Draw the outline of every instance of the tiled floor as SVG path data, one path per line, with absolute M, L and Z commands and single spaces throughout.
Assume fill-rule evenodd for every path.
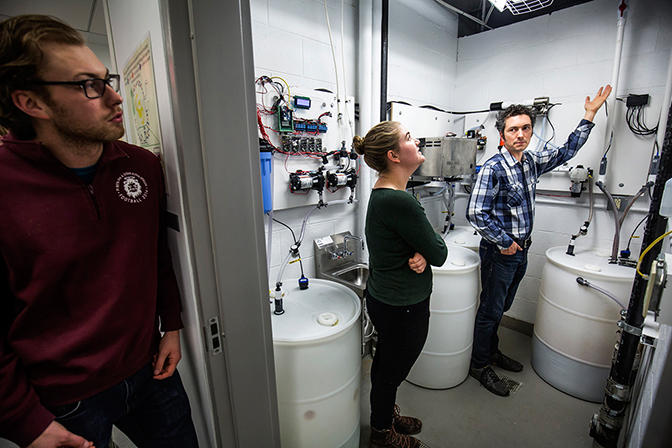
M 404 415 L 412 415 L 422 419 L 424 426 L 419 438 L 432 448 L 570 448 L 591 447 L 592 441 L 588 434 L 589 422 L 593 414 L 599 411 L 599 404 L 582 401 L 557 390 L 546 383 L 535 373 L 530 364 L 531 338 L 500 326 L 500 345 L 503 352 L 524 363 L 524 372 L 506 374 L 522 384 L 515 395 L 505 398 L 496 396 L 485 389 L 474 379 L 469 377 L 459 386 L 445 390 L 429 390 L 404 382 L 399 390 L 397 401 Z M 361 448 L 367 447 L 370 429 L 368 421 L 369 415 L 368 393 L 370 389 L 368 374 L 371 358 L 365 358 L 362 365 Z M 115 439 L 120 448 L 131 448 L 135 447 L 124 437 L 117 432 Z M 0 440 L 0 448 L 14 446 Z
M 530 364 L 531 338 L 500 326 L 500 347 L 504 353 L 524 363 L 524 370 L 519 373 L 505 372 L 508 376 L 523 384 L 516 394 L 508 397 L 499 397 L 489 392 L 470 376 L 459 386 L 445 390 L 428 390 L 404 381 L 398 392 L 397 401 L 404 415 L 413 415 L 423 420 L 423 431 L 417 437 L 432 448 L 539 448 L 568 448 L 589 447 L 593 444 L 588 432 L 591 416 L 599 411 L 600 405 L 579 400 L 557 390 L 545 382 L 535 373 Z M 369 413 L 368 394 L 370 384 L 364 370 L 361 437 L 360 448 L 368 447 L 368 437 L 370 430 L 368 422 Z M 365 360 L 363 368 L 370 366 Z

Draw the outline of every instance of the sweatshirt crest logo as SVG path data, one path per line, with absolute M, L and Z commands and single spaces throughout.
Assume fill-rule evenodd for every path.
M 136 173 L 130 172 L 125 172 L 119 176 L 116 182 L 116 190 L 120 198 L 126 202 L 131 203 L 139 203 L 146 199 L 148 192 L 148 188 L 147 183 L 144 178 Z

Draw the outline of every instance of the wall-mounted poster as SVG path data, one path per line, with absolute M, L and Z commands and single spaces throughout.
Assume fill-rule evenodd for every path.
M 161 133 L 160 128 L 151 49 L 150 36 L 145 39 L 126 62 L 123 71 L 126 100 L 130 103 L 127 108 L 131 115 L 130 119 L 131 127 L 130 133 L 133 143 L 146 149 L 162 157 Z

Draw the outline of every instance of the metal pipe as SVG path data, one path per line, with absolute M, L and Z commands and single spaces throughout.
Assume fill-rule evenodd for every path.
M 615 226 L 615 234 L 614 239 L 612 245 L 612 252 L 610 260 L 610 263 L 616 263 L 618 260 L 618 254 L 620 242 L 620 225 L 618 213 L 618 208 L 613 197 L 601 180 L 598 180 L 595 184 L 605 195 L 610 203 L 612 207 L 612 211 L 614 216 Z
M 627 313 L 622 324 L 623 331 L 613 360 L 609 378 L 605 390 L 605 398 L 599 413 L 594 415 L 591 422 L 590 435 L 594 440 L 594 446 L 605 448 L 616 448 L 623 423 L 623 419 L 632 395 L 633 372 L 640 345 L 640 333 L 644 322 L 643 311 L 648 280 L 637 274 L 634 281 Z M 660 245 L 656 245 L 644 254 L 645 249 L 664 233 L 667 226 L 667 219 L 659 214 L 665 184 L 672 176 L 672 107 L 670 107 L 658 174 L 656 179 L 647 222 L 643 239 L 641 268 L 644 275 L 648 275 L 653 262 L 660 253 Z
M 636 200 L 642 196 L 646 191 L 654 185 L 654 181 L 650 181 L 643 185 L 640 189 L 630 202 L 624 211 L 620 218 L 619 223 L 622 225 L 628 213 L 634 204 Z
M 382 3 L 381 38 L 381 87 L 380 110 L 380 121 L 384 121 L 387 120 L 387 90 L 388 72 L 389 36 L 389 0 L 383 0 Z
M 374 19 L 373 8 L 373 0 L 360 0 L 359 5 L 359 65 L 358 85 L 359 109 L 359 128 L 358 133 L 362 135 L 372 127 L 373 107 L 373 75 L 374 71 L 373 52 Z M 372 170 L 359 158 L 360 169 L 359 192 L 358 196 L 359 201 L 356 207 L 356 234 L 361 235 L 365 234 L 366 207 L 370 198 Z M 368 263 L 368 251 L 364 251 L 362 261 Z
M 436 0 L 438 3 L 447 8 L 460 15 L 462 15 L 466 17 L 483 26 L 489 30 L 492 30 L 493 28 L 489 26 L 483 21 L 457 8 L 447 3 L 446 3 L 442 0 Z

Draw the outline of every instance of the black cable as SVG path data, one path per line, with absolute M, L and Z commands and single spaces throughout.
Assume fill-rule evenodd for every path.
M 463 114 L 472 114 L 479 113 L 494 112 L 489 109 L 478 110 L 470 111 L 450 111 L 438 108 L 438 107 L 430 105 L 421 105 L 420 108 L 432 110 L 445 113 L 462 115 Z M 391 103 L 395 103 L 407 105 L 412 105 L 408 103 L 403 101 L 390 101 L 388 104 L 388 112 L 391 106 Z
M 627 107 L 626 116 L 626 122 L 630 130 L 636 135 L 642 136 L 646 136 L 651 135 L 657 133 L 658 129 L 658 123 L 654 128 L 650 128 L 645 124 L 644 119 L 644 113 L 642 104 L 637 106 L 633 106 Z
M 295 235 L 292 229 L 286 224 L 280 221 L 275 218 L 272 220 L 284 226 L 288 229 L 289 229 L 292 234 L 292 239 L 293 237 L 294 244 L 296 244 L 298 243 L 296 239 Z
M 607 157 L 606 156 L 610 149 L 612 145 L 613 139 L 613 129 L 610 134 L 610 138 L 608 147 L 605 152 L 603 156 L 603 159 Z
M 295 234 L 291 228 L 286 224 L 280 221 L 275 218 L 272 220 L 284 226 L 288 229 L 289 229 L 292 235 L 293 241 L 294 239 L 294 244 L 298 246 L 298 242 L 296 239 Z M 302 278 L 304 276 L 304 272 L 301 255 L 299 253 L 299 260 Z
M 637 225 L 634 229 L 628 241 L 627 248 L 628 252 L 630 248 L 630 244 L 633 238 L 635 233 L 639 227 L 649 216 L 649 214 L 647 214 Z M 650 188 L 649 191 L 651 190 Z
M 548 113 L 543 117 L 547 120 L 550 125 L 552 129 L 552 136 L 548 140 L 544 141 L 544 147 L 545 149 L 549 142 L 554 140 L 556 135 L 556 131 L 554 126 L 548 114 Z M 550 105 L 552 106 L 548 109 L 550 110 L 554 105 Z

